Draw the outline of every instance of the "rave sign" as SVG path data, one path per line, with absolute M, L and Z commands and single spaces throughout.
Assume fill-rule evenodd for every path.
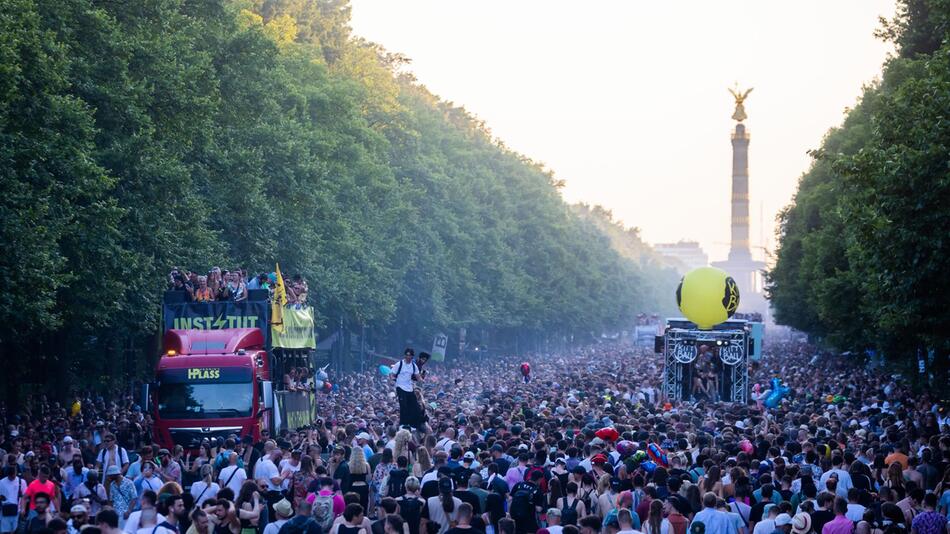
M 435 361 L 444 361 L 445 357 L 446 349 L 448 342 L 448 337 L 444 334 L 440 333 L 435 336 L 431 355 L 431 359 Z

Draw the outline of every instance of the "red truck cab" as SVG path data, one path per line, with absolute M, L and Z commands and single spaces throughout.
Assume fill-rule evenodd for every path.
M 163 350 L 156 369 L 156 380 L 152 392 L 155 440 L 163 446 L 169 448 L 176 444 L 195 451 L 203 440 L 213 438 L 220 443 L 230 435 L 244 436 L 249 435 L 256 441 L 260 439 L 260 430 L 272 427 L 273 397 L 269 360 L 263 332 L 258 328 L 235 328 L 218 330 L 168 330 L 163 337 Z

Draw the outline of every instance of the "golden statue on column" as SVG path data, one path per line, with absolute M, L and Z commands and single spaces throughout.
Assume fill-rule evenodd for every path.
M 750 88 L 744 92 L 743 92 L 736 87 L 736 89 L 728 89 L 735 99 L 736 107 L 732 117 L 735 121 L 741 122 L 747 118 L 743 103 L 753 89 L 754 88 Z

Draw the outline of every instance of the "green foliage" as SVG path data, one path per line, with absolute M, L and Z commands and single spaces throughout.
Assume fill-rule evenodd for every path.
M 0 4 L 0 174 L 6 195 L 0 200 L 0 233 L 8 249 L 0 264 L 7 288 L 0 297 L 0 349 L 9 386 L 28 380 L 62 390 L 104 376 L 143 374 L 148 370 L 159 322 L 159 299 L 169 267 L 208 268 L 215 265 L 268 269 L 278 260 L 286 274 L 301 273 L 311 281 L 311 295 L 323 324 L 366 325 L 382 347 L 465 327 L 501 345 L 545 337 L 590 336 L 625 327 L 636 313 L 668 310 L 676 277 L 660 267 L 634 230 L 625 230 L 604 211 L 565 205 L 555 180 L 541 166 L 501 146 L 477 118 L 437 98 L 398 69 L 408 60 L 350 35 L 348 3 L 342 0 L 11 0 Z
M 950 245 L 950 164 L 950 43 L 946 1 L 908 0 L 902 4 L 897 18 L 884 29 L 898 44 L 902 56 L 889 60 L 879 84 L 866 90 L 860 104 L 849 113 L 842 127 L 829 133 L 810 171 L 803 176 L 793 203 L 780 215 L 780 246 L 769 289 L 778 320 L 823 339 L 838 348 L 877 348 L 899 358 L 915 357 L 917 347 L 936 350 L 938 367 L 944 365 L 950 345 L 950 313 L 946 306 L 950 291 L 946 268 Z

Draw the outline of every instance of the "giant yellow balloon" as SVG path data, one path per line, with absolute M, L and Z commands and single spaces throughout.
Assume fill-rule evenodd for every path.
M 735 312 L 739 303 L 739 290 L 734 280 L 723 270 L 712 267 L 700 267 L 691 271 L 684 276 L 680 283 L 676 293 L 677 303 L 684 316 L 695 324 L 701 329 L 708 329 L 729 319 Z

